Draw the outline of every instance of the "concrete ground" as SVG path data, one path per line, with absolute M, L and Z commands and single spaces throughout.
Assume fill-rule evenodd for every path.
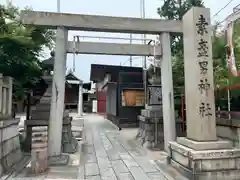
M 120 131 L 119 132 L 121 137 L 128 141 L 132 141 L 133 142 L 140 148 L 143 148 L 138 146 L 140 146 L 140 143 L 136 141 L 136 139 L 135 138 L 138 132 L 138 128 L 124 128 Z M 165 160 L 167 155 L 164 151 L 151 151 L 147 149 L 144 149 L 148 158 L 151 160 Z
M 85 153 L 84 170 L 85 179 L 104 180 L 146 180 L 161 179 L 162 175 L 158 169 L 154 161 L 149 158 L 148 153 L 134 142 L 134 138 L 137 132 L 136 129 L 124 129 L 121 131 L 107 120 L 100 116 L 96 115 L 89 115 L 85 121 L 85 131 L 86 139 L 84 153 Z
M 136 143 L 135 138 L 137 132 L 136 128 L 129 129 L 127 128 L 119 131 L 117 127 L 103 117 L 96 114 L 88 114 L 84 116 L 84 132 L 85 140 L 82 153 L 80 149 L 77 153 L 71 155 L 69 164 L 66 166 L 60 166 L 50 167 L 47 173 L 45 173 L 37 177 L 28 173 L 28 168 L 25 168 L 20 172 L 11 177 L 10 179 L 30 179 L 34 180 L 53 179 L 67 179 L 96 180 L 172 180 L 177 178 L 171 178 L 168 173 L 164 172 L 158 164 L 164 164 L 165 156 L 160 152 L 151 152 L 142 148 Z M 171 169 L 170 174 L 173 174 L 179 178 L 178 173 Z

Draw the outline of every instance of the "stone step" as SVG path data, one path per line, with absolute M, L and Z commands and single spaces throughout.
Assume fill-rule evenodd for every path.
M 47 119 L 43 120 L 45 119 L 32 119 L 30 120 L 26 120 L 25 122 L 27 126 L 34 126 L 32 127 L 37 126 L 48 126 L 49 122 L 49 120 Z M 71 117 L 65 117 L 63 120 L 63 125 L 67 125 L 71 123 L 72 120 Z
M 176 169 L 165 161 L 162 162 L 156 161 L 157 166 L 160 172 L 163 176 L 164 177 L 166 177 L 163 179 L 172 180 L 190 180 L 189 178 L 183 175 Z
M 49 121 L 48 120 L 34 119 L 35 120 L 32 119 L 30 120 L 26 120 L 25 122 L 26 126 L 48 126 Z
M 162 118 L 153 118 L 140 115 L 138 117 L 139 122 L 140 121 L 150 123 L 155 123 L 157 119 L 158 124 L 160 121 L 160 123 L 164 121 L 163 120 Z
M 52 95 L 52 90 L 47 89 L 47 90 L 43 95 L 43 97 L 51 97 Z
M 81 138 L 82 140 L 83 136 L 83 127 L 76 127 L 72 126 L 72 132 L 74 137 L 77 138 Z
M 31 119 L 34 120 L 40 119 L 47 120 L 50 118 L 50 111 L 43 111 L 33 110 L 31 115 Z
M 143 121 L 143 122 L 147 121 L 147 117 L 139 115 L 138 118 L 139 121 Z
M 49 111 L 50 112 L 51 105 L 49 104 L 37 104 L 35 110 L 43 112 L 41 111 Z
M 141 111 L 141 115 L 146 117 L 153 118 L 162 118 L 163 116 L 162 110 L 152 110 L 144 109 L 142 110 Z
M 40 99 L 40 103 L 46 104 L 50 104 L 51 102 L 51 96 L 47 97 L 43 97 Z

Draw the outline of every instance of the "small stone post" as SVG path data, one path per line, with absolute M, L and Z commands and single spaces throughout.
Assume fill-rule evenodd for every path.
M 48 147 L 47 149 L 48 141 L 48 135 L 47 126 L 41 126 L 43 127 L 37 126 L 39 127 L 33 127 L 32 130 L 32 141 L 31 160 L 31 172 L 34 174 L 38 174 L 46 171 L 48 167 Z
M 78 98 L 79 96 L 78 101 L 78 115 L 81 116 L 82 116 L 83 112 L 83 95 L 82 97 L 83 89 L 82 85 L 83 87 L 83 83 L 80 79 L 79 84 L 79 94 Z
M 3 98 L 2 100 L 3 94 L 3 76 L 0 72 L 0 114 L 2 114 L 2 104 Z
M 2 92 L 3 90 L 3 95 L 2 108 L 2 112 L 5 117 L 7 114 L 8 107 L 7 106 L 7 99 L 8 101 L 7 94 L 7 89 L 4 85 Z
M 8 96 L 7 94 L 8 102 L 8 108 L 7 106 L 8 110 L 8 114 L 7 115 L 11 117 L 12 115 L 12 91 L 13 81 L 12 77 L 8 77 Z

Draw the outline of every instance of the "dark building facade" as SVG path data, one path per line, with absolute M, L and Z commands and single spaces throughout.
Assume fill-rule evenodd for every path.
M 92 64 L 91 69 L 91 75 L 90 80 L 97 84 L 97 92 L 105 91 L 106 95 L 106 117 L 110 120 L 115 124 L 122 126 L 129 125 L 138 126 L 138 121 L 137 116 L 139 115 L 145 104 L 144 99 L 144 90 L 142 74 L 142 68 L 133 67 L 115 66 L 106 65 Z
M 66 109 L 73 110 L 77 110 L 79 98 L 79 84 L 75 83 L 81 81 L 71 72 L 69 72 L 66 76 L 65 94 L 65 103 Z M 89 104 L 91 105 L 92 102 L 88 103 L 89 99 L 89 94 L 87 91 L 91 89 L 91 83 L 83 83 L 83 89 L 86 91 L 82 93 L 83 101 L 83 106 L 88 106 L 88 107 L 82 108 L 87 112 L 89 112 L 92 108 L 92 106 L 90 106 L 89 108 Z

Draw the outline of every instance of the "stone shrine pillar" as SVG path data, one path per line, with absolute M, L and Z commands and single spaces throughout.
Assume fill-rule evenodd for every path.
M 240 173 L 240 168 L 239 163 L 240 153 L 240 149 L 233 149 L 231 141 L 218 140 L 216 134 L 216 125 L 215 102 L 214 94 L 213 71 L 211 32 L 210 9 L 194 7 L 186 13 L 183 18 L 184 48 L 185 89 L 186 100 L 187 134 L 187 138 L 177 138 L 177 142 L 171 142 L 169 147 L 170 151 L 169 162 L 182 173 L 190 179 L 203 180 L 211 180 L 215 179 L 220 180 L 230 180 L 239 179 Z
M 57 29 L 56 40 L 56 49 L 55 56 L 57 60 L 58 61 L 54 61 L 54 70 L 52 88 L 52 95 L 51 106 L 50 119 L 48 132 L 49 136 L 48 143 L 49 156 L 59 156 L 61 153 L 62 130 L 63 118 L 64 109 L 65 87 L 66 64 L 66 55 L 68 36 L 68 30 L 63 27 L 58 27 Z
M 78 115 L 81 116 L 83 115 L 83 95 L 82 97 L 83 91 L 83 83 L 80 79 L 79 84 L 79 94 L 78 98 L 79 96 L 78 101 Z

